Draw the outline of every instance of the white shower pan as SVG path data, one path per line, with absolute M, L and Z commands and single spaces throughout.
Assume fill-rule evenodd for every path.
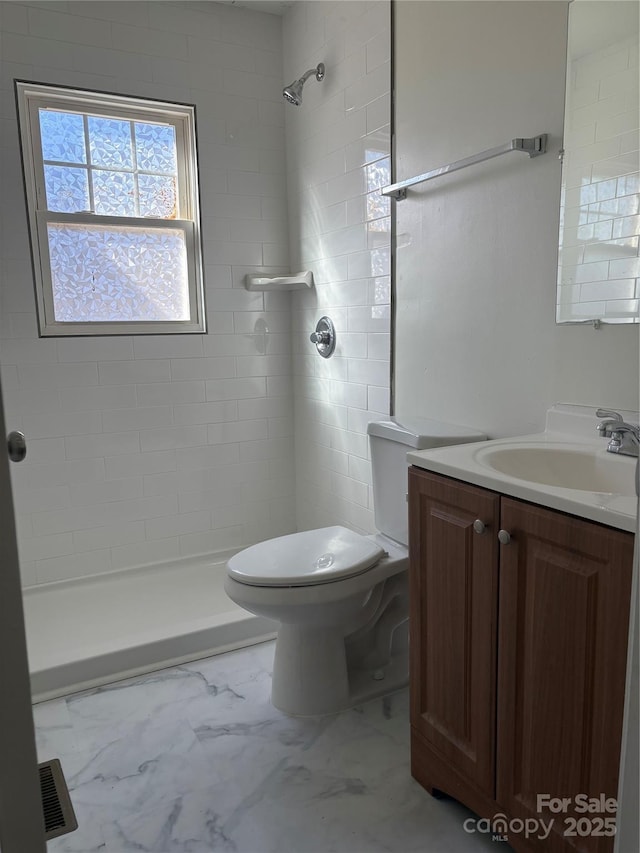
M 269 620 L 252 615 L 233 603 L 223 590 L 227 555 L 219 555 L 203 557 L 31 587 L 24 590 L 24 607 L 33 702 L 38 702 L 145 672 L 264 641 L 274 637 L 277 625 Z

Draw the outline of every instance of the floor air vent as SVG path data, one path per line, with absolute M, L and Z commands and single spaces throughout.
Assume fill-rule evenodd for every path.
M 45 836 L 47 841 L 51 839 L 76 830 L 78 826 L 59 759 L 53 759 L 38 766 L 39 771 L 42 805 L 45 824 Z

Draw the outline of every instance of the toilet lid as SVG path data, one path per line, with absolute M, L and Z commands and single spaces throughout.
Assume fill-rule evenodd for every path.
M 238 582 L 261 586 L 298 586 L 319 584 L 346 578 L 359 573 L 375 565 L 386 552 L 372 540 L 341 526 L 335 526 L 288 535 L 269 540 L 247 548 L 230 559 L 227 565 L 229 575 Z

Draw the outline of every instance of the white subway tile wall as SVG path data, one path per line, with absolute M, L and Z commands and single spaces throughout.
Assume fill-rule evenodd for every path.
M 563 173 L 558 289 L 558 320 L 569 321 L 598 318 L 613 322 L 638 318 L 640 299 L 638 279 L 640 272 L 639 244 L 640 236 L 640 191 L 638 34 L 634 35 L 573 60 L 568 88 L 569 109 L 567 113 Z
M 281 17 L 212 3 L 130 2 L 0 3 L 0 8 L 0 127 L 2 204 L 0 360 L 8 426 L 26 431 L 29 444 L 27 461 L 12 467 L 23 583 L 31 585 L 241 546 L 295 530 L 292 413 L 291 317 L 289 296 L 248 293 L 242 284 L 245 272 L 287 272 L 289 267 L 286 186 Z M 13 89 L 14 78 L 194 103 L 197 111 L 208 336 L 42 340 L 38 339 Z M 371 50 L 373 63 L 384 45 Z
M 390 3 L 384 2 L 296 2 L 284 16 L 284 79 L 288 83 L 322 60 L 327 68 L 324 82 L 307 81 L 301 107 L 286 106 L 286 129 L 290 243 L 292 269 L 313 269 L 316 286 L 312 292 L 292 293 L 292 333 L 295 415 L 297 527 L 302 530 L 340 522 L 365 533 L 374 530 L 370 462 L 366 428 L 369 421 L 384 418 L 389 413 L 390 251 L 390 202 L 379 195 L 379 188 L 390 181 Z M 332 359 L 321 359 L 308 339 L 319 317 L 329 315 L 337 330 L 337 347 Z

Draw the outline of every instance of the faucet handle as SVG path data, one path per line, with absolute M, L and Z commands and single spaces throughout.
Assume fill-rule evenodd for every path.
M 607 409 L 598 408 L 595 413 L 597 418 L 610 418 L 617 421 L 623 421 L 623 418 L 620 413 Z
M 616 423 L 623 423 L 623 419 L 620 413 L 607 409 L 598 408 L 596 411 L 596 417 L 608 419 L 598 424 L 597 427 L 598 432 L 604 437 L 610 437 L 614 428 L 615 428 Z

